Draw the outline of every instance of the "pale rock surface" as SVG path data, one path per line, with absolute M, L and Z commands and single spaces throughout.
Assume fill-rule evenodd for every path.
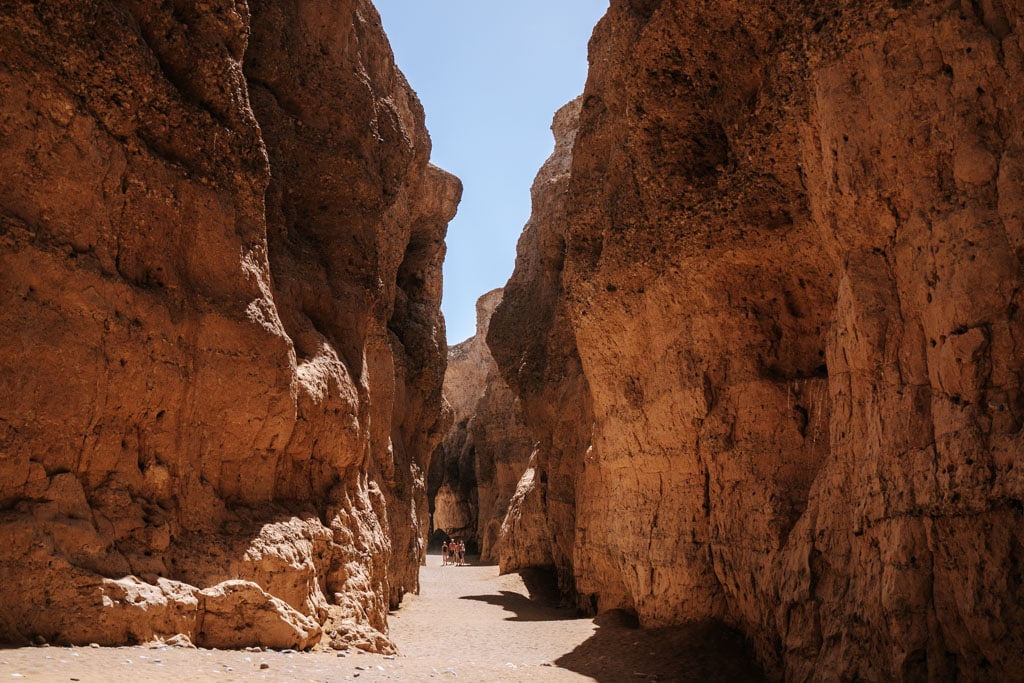
M 0 641 L 125 642 L 173 632 L 233 647 L 270 640 L 304 648 L 316 642 L 323 623 L 326 643 L 388 649 L 386 612 L 417 586 L 427 522 L 425 475 L 430 455 L 448 425 L 441 404 L 445 335 L 439 311 L 444 230 L 459 200 L 459 181 L 428 164 L 430 147 L 420 106 L 395 64 L 375 10 L 367 0 L 173 3 L 46 0 L 39 3 L 6 3 L 0 10 L 0 298 Z M 189 618 L 204 621 L 206 637 L 186 626 Z
M 434 528 L 454 537 L 469 540 L 483 562 L 494 562 L 498 560 L 499 531 L 519 478 L 526 466 L 532 447 L 532 440 L 525 428 L 518 401 L 501 376 L 486 346 L 486 336 L 491 317 L 501 300 L 503 290 L 497 289 L 484 295 L 477 301 L 477 328 L 474 336 L 450 348 L 444 387 L 445 397 L 452 407 L 454 415 L 453 425 L 432 460 L 431 485 Z
M 500 300 L 501 290 L 495 290 L 482 296 L 477 303 L 476 334 L 460 343 L 448 347 L 443 392 L 444 399 L 452 412 L 451 426 L 432 457 L 428 483 L 432 532 L 443 532 L 446 536 L 475 542 L 478 513 L 475 458 L 469 442 L 468 426 L 476 407 L 485 390 L 489 363 L 493 363 L 482 339 L 481 330 L 485 331 L 494 305 Z
M 720 619 L 745 631 L 772 675 L 793 680 L 1013 680 L 1024 667 L 1023 481 L 1022 316 L 1024 27 L 1018 2 L 842 2 L 833 4 L 614 0 L 590 42 L 590 68 L 560 214 L 551 225 L 537 225 L 537 210 L 522 237 L 517 267 L 491 324 L 489 345 L 540 444 L 529 497 L 543 522 L 512 524 L 505 548 L 546 542 L 563 587 L 583 608 L 631 610 L 648 627 L 705 619 Z M 547 248 L 540 234 L 561 238 L 563 249 Z M 509 566 L 544 556 L 533 550 Z M 565 426 L 566 409 L 580 414 Z
M 198 632 L 194 642 L 200 646 L 224 649 L 241 648 L 255 643 L 259 646 L 280 649 L 305 649 L 317 641 L 320 635 L 320 627 L 317 621 L 289 607 L 286 603 L 262 590 L 257 584 L 247 581 L 226 581 L 199 592 L 201 606 L 197 626 Z M 239 625 L 239 615 L 244 615 L 244 624 Z

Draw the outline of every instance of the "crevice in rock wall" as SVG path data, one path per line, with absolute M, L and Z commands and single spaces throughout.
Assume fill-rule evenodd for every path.
M 0 177 L 0 288 L 5 302 L 0 370 L 0 533 L 7 542 L 0 558 L 0 640 L 119 644 L 183 634 L 201 646 L 309 647 L 319 643 L 388 650 L 386 612 L 417 586 L 426 525 L 425 469 L 447 423 L 441 404 L 445 333 L 439 310 L 444 231 L 459 199 L 459 182 L 430 164 L 422 110 L 394 63 L 375 10 L 363 0 L 332 4 L 216 1 L 199 10 L 189 4 L 134 1 L 119 5 L 98 1 L 9 4 L 0 9 L 0 38 L 6 53 L 0 72 Z
M 469 553 L 479 553 L 481 562 L 498 562 L 502 546 L 501 528 L 519 480 L 527 465 L 534 444 L 525 427 L 517 401 L 499 374 L 485 342 L 491 318 L 502 297 L 502 290 L 493 290 L 477 301 L 477 330 L 473 337 L 449 349 L 449 361 L 445 379 L 445 396 L 453 408 L 455 422 L 434 456 L 428 493 L 432 502 L 433 528 L 444 537 L 465 540 Z

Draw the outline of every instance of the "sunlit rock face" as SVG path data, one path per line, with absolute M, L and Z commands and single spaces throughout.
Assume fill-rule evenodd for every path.
M 0 8 L 0 111 L 0 293 L 0 539 L 0 640 L 119 643 L 183 634 L 199 645 L 307 647 L 318 642 L 387 649 L 386 614 L 416 582 L 427 522 L 424 472 L 447 423 L 441 405 L 445 336 L 439 309 L 444 231 L 461 194 L 458 180 L 429 165 L 429 143 L 420 106 L 392 59 L 376 10 L 363 0 L 184 4 L 91 1 L 15 3 Z
M 633 610 L 647 627 L 713 617 L 747 632 L 771 673 L 791 680 L 1012 679 L 1024 664 L 1022 491 L 1021 301 L 1024 200 L 1024 57 L 1020 6 L 1010 2 L 694 3 L 613 0 L 590 45 L 591 67 L 571 156 L 562 218 L 524 231 L 517 268 L 491 326 L 490 346 L 548 460 L 523 487 L 531 521 L 514 529 L 538 560 L 553 563 L 582 606 Z M 550 434 L 571 435 L 568 448 L 542 448 Z M 538 235 L 564 235 L 564 248 L 546 248 Z M 575 387 L 571 402 L 554 387 Z
M 518 401 L 503 379 L 486 345 L 486 337 L 492 314 L 501 300 L 503 290 L 497 289 L 486 294 L 477 301 L 477 328 L 474 336 L 450 348 L 443 392 L 453 411 L 453 426 L 432 458 L 428 489 L 432 505 L 434 527 L 449 536 L 469 541 L 472 551 L 480 553 L 481 562 L 498 562 L 501 526 L 520 478 L 530 458 L 533 442 L 524 424 Z
M 583 461 L 581 456 L 589 442 L 592 419 L 588 389 L 584 378 L 562 287 L 566 242 L 569 175 L 581 104 L 578 98 L 557 112 L 551 125 L 556 147 L 539 172 L 531 188 L 532 212 L 518 244 L 516 268 L 505 288 L 505 296 L 492 317 L 487 343 L 510 388 L 520 397 L 524 419 L 537 445 L 515 492 L 501 530 L 500 566 L 503 572 L 534 566 L 556 566 L 561 589 L 572 594 L 574 577 L 572 567 L 574 550 L 576 485 Z
M 478 515 L 474 453 L 468 445 L 468 425 L 473 416 L 477 403 L 485 391 L 488 366 L 492 361 L 480 336 L 481 329 L 486 330 L 491 311 L 484 303 L 490 299 L 500 300 L 500 289 L 483 296 L 477 303 L 477 330 L 473 336 L 448 348 L 443 393 L 445 402 L 451 411 L 451 426 L 432 457 L 428 478 L 428 492 L 432 532 L 442 532 L 443 536 L 474 542 Z

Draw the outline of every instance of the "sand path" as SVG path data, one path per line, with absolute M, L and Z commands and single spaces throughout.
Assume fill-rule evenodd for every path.
M 453 681 L 517 683 L 528 681 L 620 683 L 624 681 L 737 682 L 763 680 L 741 644 L 732 634 L 710 625 L 642 632 L 618 617 L 578 618 L 573 611 L 555 607 L 548 587 L 536 576 L 499 575 L 496 566 L 442 567 L 438 555 L 431 555 L 421 573 L 421 596 L 408 596 L 401 609 L 389 615 L 390 632 L 401 653 L 391 657 L 358 653 L 247 652 L 142 646 L 118 648 L 46 647 L 0 650 L 0 682 L 17 680 L 102 682 L 123 681 L 360 681 Z

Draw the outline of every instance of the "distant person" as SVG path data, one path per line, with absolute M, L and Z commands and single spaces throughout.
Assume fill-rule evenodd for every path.
M 447 541 L 443 541 L 441 548 L 442 558 L 443 562 L 443 566 L 448 564 L 449 552 L 449 545 Z
M 465 565 L 465 558 L 466 546 L 464 541 L 460 541 L 458 548 L 459 560 L 459 565 Z

